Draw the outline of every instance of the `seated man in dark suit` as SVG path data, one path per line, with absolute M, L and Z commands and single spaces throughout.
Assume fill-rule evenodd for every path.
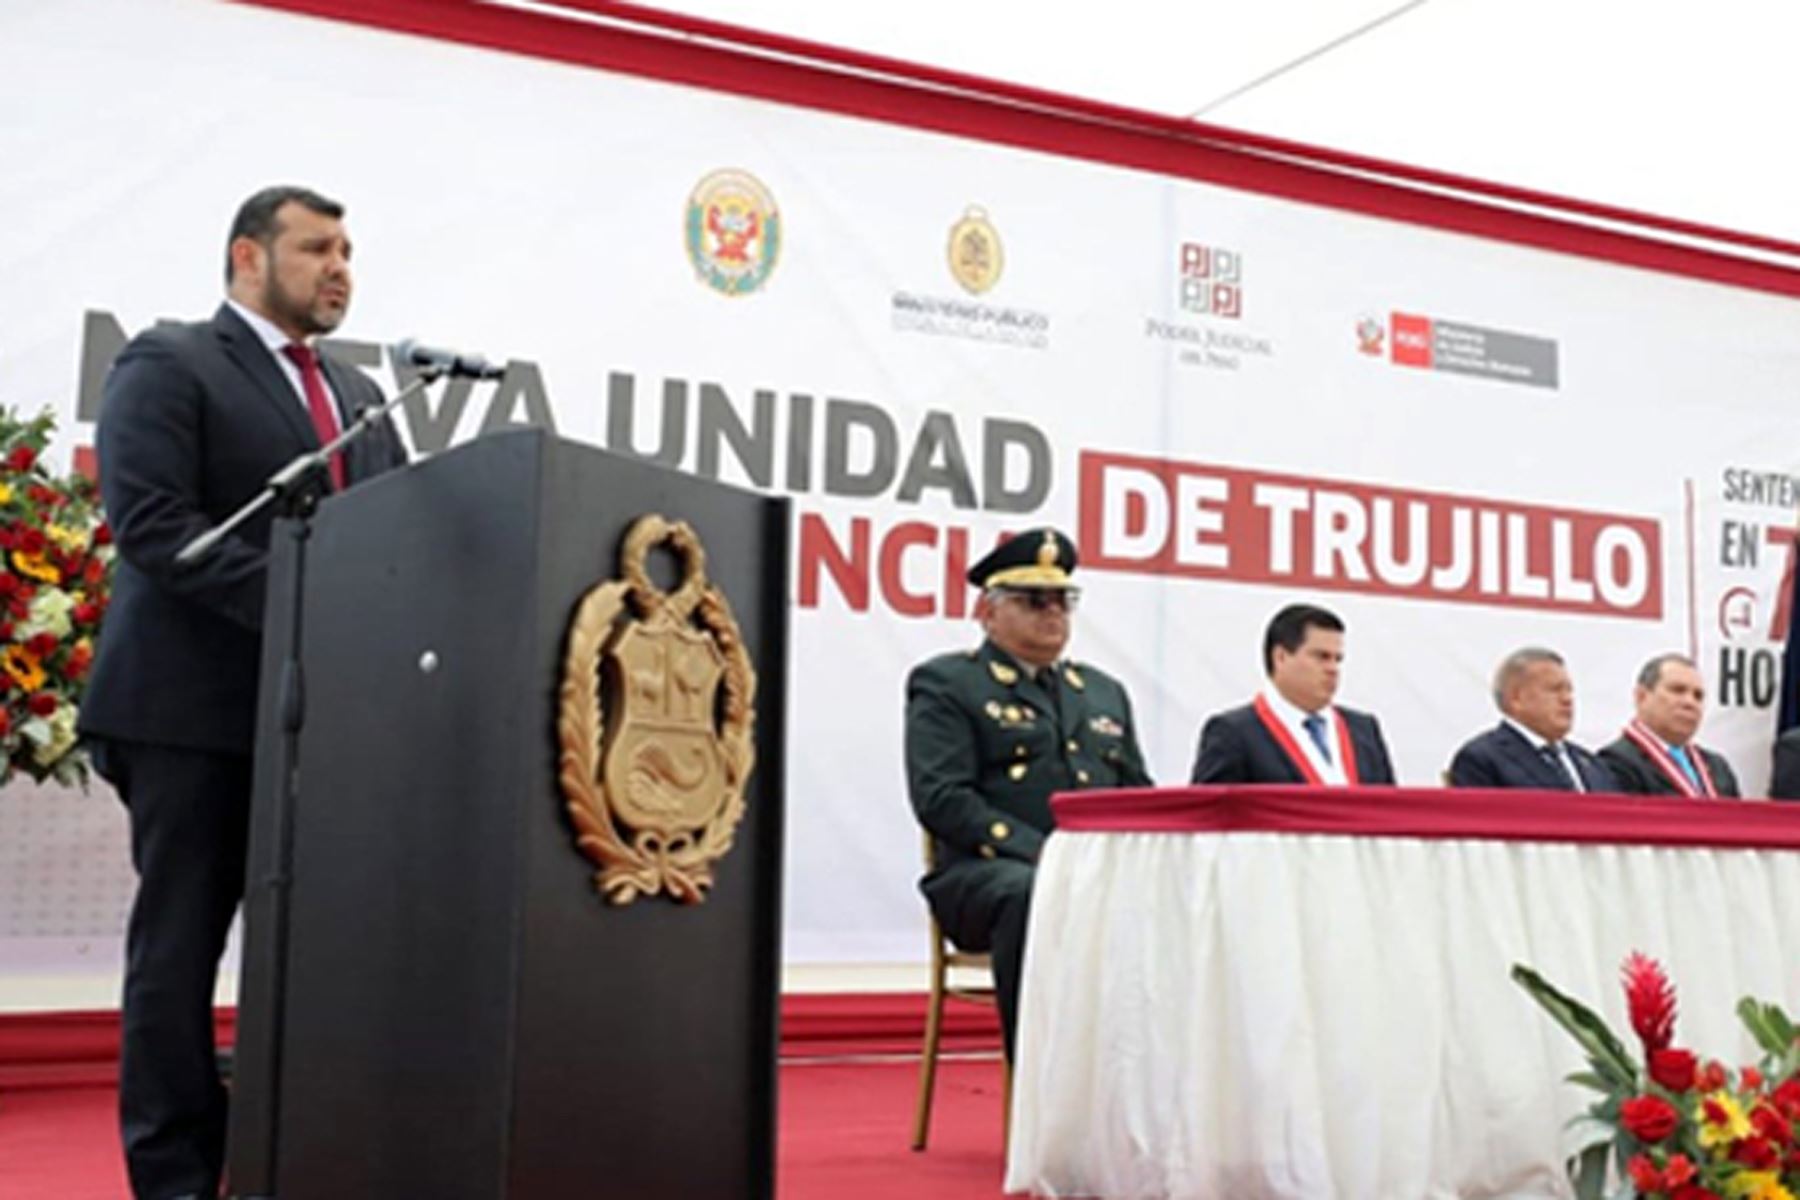
M 1620 791 L 1637 794 L 1686 796 L 1692 798 L 1738 798 L 1741 793 L 1734 772 L 1723 756 L 1692 741 L 1703 718 L 1705 683 L 1693 660 L 1675 652 L 1653 656 L 1641 669 L 1633 692 L 1636 713 L 1619 738 L 1601 749 L 1599 756 L 1613 774 Z
M 1192 777 L 1193 783 L 1302 783 L 1327 785 L 1394 784 L 1393 768 L 1377 721 L 1372 715 L 1333 706 L 1344 655 L 1344 623 L 1332 612 L 1308 603 L 1285 606 L 1270 622 L 1264 636 L 1263 659 L 1268 682 L 1252 703 L 1214 715 L 1204 724 Z
M 918 819 L 934 838 L 935 866 L 919 884 L 944 934 L 967 952 L 991 952 L 1006 1053 L 1012 1059 L 1020 977 L 1035 864 L 1052 825 L 1051 793 L 1094 787 L 1151 786 L 1138 743 L 1130 701 L 1123 685 L 1095 667 L 1063 660 L 1078 592 L 1069 579 L 1077 560 L 1074 544 L 1058 531 L 1038 528 L 1008 539 L 969 570 L 969 581 L 983 590 L 975 612 L 987 636 L 979 648 L 939 655 L 915 667 L 906 684 L 905 755 L 910 797 Z
M 1800 725 L 1785 731 L 1778 736 L 1773 746 L 1773 768 L 1769 793 L 1771 799 L 1800 800 Z
M 1493 697 L 1504 717 L 1498 726 L 1469 740 L 1457 752 L 1450 766 L 1450 783 L 1455 787 L 1516 788 L 1594 792 L 1616 791 L 1618 786 L 1607 766 L 1590 752 L 1566 739 L 1574 721 L 1573 685 L 1562 657 L 1552 650 L 1530 647 L 1512 652 L 1501 664 L 1494 679 Z

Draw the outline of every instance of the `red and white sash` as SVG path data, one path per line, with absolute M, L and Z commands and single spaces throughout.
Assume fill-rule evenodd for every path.
M 1624 736 L 1634 743 L 1681 794 L 1689 798 L 1718 798 L 1718 793 L 1704 756 L 1697 745 L 1690 743 L 1686 751 L 1700 781 L 1699 788 L 1674 760 L 1662 743 L 1640 720 L 1634 718 L 1624 729 Z
M 1308 784 L 1324 786 L 1325 782 L 1310 757 L 1296 740 L 1291 730 L 1276 714 L 1263 695 L 1259 694 L 1255 698 L 1253 706 L 1262 723 Z M 1347 784 L 1354 787 L 1360 783 L 1347 723 L 1341 713 L 1333 708 L 1332 713 L 1339 762 L 1343 765 Z

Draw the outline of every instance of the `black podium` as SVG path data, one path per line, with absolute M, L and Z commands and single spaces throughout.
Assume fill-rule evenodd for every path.
M 531 431 L 490 435 L 327 501 L 314 518 L 303 557 L 278 531 L 271 573 L 229 1163 L 233 1194 L 293 1200 L 544 1200 L 577 1196 L 629 1200 L 732 1200 L 773 1196 L 789 518 L 786 504 Z M 744 815 L 706 901 L 689 906 L 659 895 L 616 907 L 594 889 L 595 867 L 577 851 L 558 782 L 558 698 L 567 629 L 577 601 L 596 583 L 617 578 L 622 534 L 646 512 L 690 523 L 706 549 L 708 577 L 729 597 L 757 676 L 754 766 Z M 277 753 L 295 567 L 300 560 L 304 721 L 297 745 L 298 795 L 285 807 Z

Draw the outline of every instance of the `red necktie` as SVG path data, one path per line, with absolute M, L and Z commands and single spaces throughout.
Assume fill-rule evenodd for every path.
M 311 347 L 300 343 L 289 343 L 281 349 L 300 371 L 308 409 L 313 425 L 322 445 L 327 444 L 338 436 L 340 431 L 336 415 L 322 375 L 317 354 Z M 329 466 L 334 488 L 341 491 L 347 485 L 342 451 L 331 455 Z

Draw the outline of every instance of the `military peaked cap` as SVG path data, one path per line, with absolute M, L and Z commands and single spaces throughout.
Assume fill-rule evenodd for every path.
M 1033 589 L 1068 588 L 1073 586 L 1071 577 L 1079 559 L 1074 543 L 1058 530 L 1045 527 L 1023 531 L 1003 542 L 971 567 L 967 577 L 970 583 L 983 589 L 1003 587 Z

